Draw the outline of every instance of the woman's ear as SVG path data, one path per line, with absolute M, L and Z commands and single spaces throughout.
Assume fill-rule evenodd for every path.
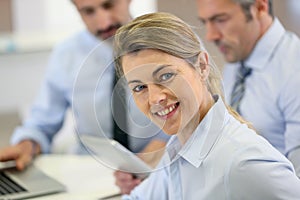
M 208 64 L 208 54 L 205 52 L 200 52 L 197 59 L 197 65 L 196 63 L 197 69 L 198 72 L 199 70 L 200 75 L 203 80 L 206 80 L 208 77 L 210 68 Z

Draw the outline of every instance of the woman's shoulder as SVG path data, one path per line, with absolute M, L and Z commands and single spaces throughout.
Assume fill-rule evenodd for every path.
M 249 194 L 253 194 L 252 198 L 248 199 L 277 199 L 279 195 L 290 197 L 294 195 L 300 195 L 300 192 L 297 192 L 296 187 L 289 187 L 287 183 L 292 182 L 298 186 L 300 186 L 300 182 L 294 172 L 294 168 L 287 158 L 271 145 L 267 140 L 245 125 L 236 123 L 236 124 L 225 132 L 219 140 L 215 155 L 222 155 L 217 159 L 217 164 L 223 168 L 223 180 L 226 186 L 228 195 L 230 199 L 247 199 Z M 278 191 L 283 188 L 285 184 L 283 194 L 278 194 Z M 294 198 L 285 198 L 289 200 Z
M 286 157 L 283 155 L 275 148 L 264 138 L 260 135 L 256 133 L 253 129 L 248 128 L 247 124 L 242 124 L 238 121 L 232 118 L 227 126 L 224 126 L 224 128 L 220 138 L 218 141 L 218 145 L 216 145 L 216 151 L 220 153 L 224 152 L 227 161 L 232 163 L 226 163 L 232 165 L 232 167 L 238 167 L 241 163 L 245 164 L 254 160 L 256 160 L 256 163 L 263 162 L 278 162 L 290 164 Z

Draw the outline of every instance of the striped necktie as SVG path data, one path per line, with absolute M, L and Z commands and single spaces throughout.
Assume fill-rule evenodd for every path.
M 233 88 L 231 95 L 231 104 L 230 102 L 231 107 L 241 114 L 240 109 L 239 107 L 245 92 L 245 82 L 247 77 L 251 74 L 252 70 L 251 68 L 245 67 L 243 62 L 241 62 L 241 65 L 239 69 L 236 77 L 236 81 Z
M 113 139 L 117 141 L 121 144 L 128 149 L 129 149 L 129 144 L 127 132 L 127 113 L 126 104 L 127 106 L 126 99 L 126 94 L 124 87 L 124 83 L 118 79 L 117 75 L 115 74 L 113 85 L 114 85 L 112 97 L 113 117 Z

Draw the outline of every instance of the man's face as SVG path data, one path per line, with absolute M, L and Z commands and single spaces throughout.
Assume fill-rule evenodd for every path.
M 116 30 L 121 26 L 126 23 L 130 20 L 129 7 L 130 0 L 73 0 L 73 1 L 77 8 L 88 30 L 97 37 L 103 40 L 107 39 L 115 34 Z
M 240 5 L 236 3 L 231 0 L 197 0 L 198 8 L 198 14 L 200 19 L 203 23 L 206 29 L 206 39 L 215 43 L 221 52 L 224 56 L 227 62 L 235 62 L 246 59 L 249 55 L 253 49 L 255 44 L 261 35 L 261 29 L 260 24 L 258 20 L 258 14 L 257 9 L 253 6 L 251 6 L 251 14 L 253 19 L 247 19 Z

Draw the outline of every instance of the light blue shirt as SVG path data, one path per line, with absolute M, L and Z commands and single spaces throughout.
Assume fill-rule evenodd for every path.
M 54 49 L 49 62 L 48 70 L 38 96 L 33 106 L 29 117 L 22 126 L 17 128 L 14 133 L 12 139 L 12 143 L 15 144 L 25 139 L 31 139 L 37 141 L 41 146 L 44 153 L 49 152 L 51 143 L 54 136 L 62 127 L 67 109 L 72 108 L 77 134 L 89 134 L 101 136 L 112 137 L 112 124 L 111 101 L 112 86 L 114 75 L 114 69 L 112 64 L 113 58 L 112 49 L 110 44 L 99 40 L 87 31 L 82 31 L 63 42 Z M 169 138 L 164 134 L 145 117 L 136 107 L 131 97 L 130 100 L 128 116 L 129 127 L 130 141 L 130 147 L 134 152 L 138 152 L 142 150 L 148 142 L 154 138 L 166 141 Z
M 286 155 L 294 149 L 300 147 L 300 94 L 299 90 L 300 86 L 300 39 L 294 34 L 286 31 L 278 19 L 275 18 L 273 24 L 258 42 L 251 54 L 245 62 L 245 66 L 252 68 L 252 74 L 246 80 L 245 93 L 240 106 L 241 113 L 245 119 L 252 123 L 259 134 L 266 138 L 269 142 L 281 152 Z M 237 62 L 233 64 L 227 64 L 224 69 L 224 85 L 227 102 L 230 102 L 230 97 L 235 80 L 236 72 L 239 67 Z
M 137 200 L 169 199 L 174 200 L 254 200 L 272 200 L 279 199 L 296 200 L 300 199 L 300 181 L 295 174 L 292 164 L 278 151 L 263 138 L 230 115 L 220 97 L 215 104 L 209 111 L 187 142 L 182 148 L 176 136 L 172 137 L 168 143 L 167 151 L 158 167 L 158 170 L 152 173 L 150 177 L 132 191 L 130 195 L 123 196 L 124 200 L 132 199 Z

